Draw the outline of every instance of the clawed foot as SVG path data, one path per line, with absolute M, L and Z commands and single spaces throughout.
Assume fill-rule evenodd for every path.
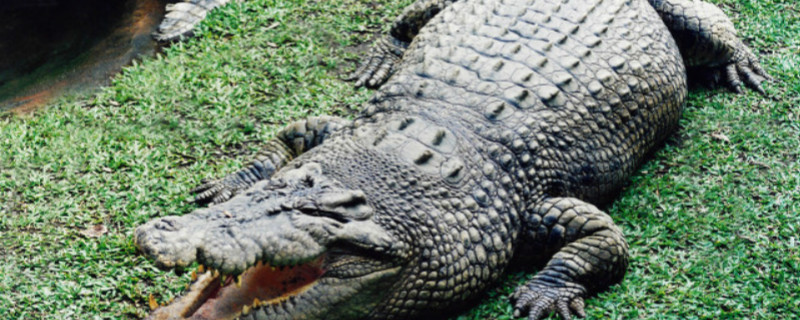
M 748 87 L 759 92 L 761 95 L 767 95 L 761 85 L 763 81 L 767 80 L 772 81 L 774 78 L 769 75 L 760 65 L 757 58 L 746 45 L 740 43 L 737 48 L 731 63 L 717 70 L 721 75 L 728 86 L 736 93 L 742 93 L 741 83 L 743 82 Z
M 223 202 L 231 198 L 239 189 L 234 185 L 226 183 L 225 179 L 209 180 L 203 178 L 201 185 L 191 190 L 190 192 L 195 195 L 194 202 L 200 204 L 212 203 L 215 204 Z
M 190 1 L 171 4 L 167 4 L 166 9 L 166 13 L 156 32 L 153 33 L 154 38 L 160 42 L 167 42 L 176 40 L 182 37 L 188 37 L 193 34 L 195 25 L 205 18 L 210 8 L 206 8 Z
M 564 320 L 570 320 L 573 313 L 581 318 L 586 317 L 583 298 L 585 294 L 585 289 L 580 285 L 573 283 L 566 283 L 560 286 L 550 284 L 540 283 L 535 281 L 517 288 L 511 299 L 515 301 L 514 317 L 520 317 L 527 313 L 529 320 L 537 320 L 545 316 L 551 312 L 557 312 Z
M 344 79 L 348 81 L 356 81 L 355 87 L 363 87 L 374 88 L 384 83 L 391 75 L 394 71 L 396 65 L 402 57 L 404 52 L 408 46 L 408 43 L 395 38 L 390 35 L 379 40 L 372 48 L 370 52 L 370 56 L 366 62 L 362 64 L 351 74 Z
M 220 179 L 212 180 L 202 180 L 201 185 L 191 190 L 191 193 L 195 194 L 194 203 L 204 204 L 208 203 L 217 204 L 228 200 L 238 193 L 254 184 L 258 181 L 269 178 L 276 170 L 276 167 L 269 161 L 260 162 L 256 161 L 249 167 Z

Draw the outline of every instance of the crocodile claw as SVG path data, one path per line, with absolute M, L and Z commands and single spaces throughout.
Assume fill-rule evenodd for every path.
M 381 39 L 374 45 L 370 51 L 370 57 L 355 70 L 355 71 L 345 78 L 346 81 L 356 81 L 355 87 L 361 87 L 376 88 L 382 84 L 394 73 L 396 66 L 401 59 L 409 43 L 390 36 Z
M 516 301 L 514 311 L 514 317 L 519 317 L 527 313 L 529 320 L 537 320 L 545 316 L 551 312 L 556 312 L 565 320 L 572 319 L 572 313 L 582 318 L 586 317 L 584 309 L 585 304 L 583 298 L 585 291 L 583 287 L 577 284 L 571 283 L 561 286 L 557 286 L 537 282 L 533 282 L 519 287 L 512 296 L 512 299 Z
M 169 42 L 193 35 L 195 26 L 206 17 L 209 12 L 215 8 L 227 3 L 231 0 L 185 0 L 180 2 L 172 4 L 167 4 L 165 17 L 153 35 L 156 40 L 160 42 Z
M 214 204 L 223 202 L 231 198 L 238 190 L 237 186 L 226 182 L 225 179 L 221 179 L 210 181 L 204 179 L 201 183 L 201 185 L 191 190 L 190 192 L 195 195 L 193 202 L 200 204 L 212 203 Z
M 203 179 L 200 185 L 190 191 L 195 197 L 193 202 L 200 204 L 207 204 L 205 203 L 217 204 L 226 201 L 243 190 L 248 188 L 252 185 L 261 180 L 268 179 L 277 169 L 270 160 L 254 161 L 250 166 L 222 178 L 214 180 Z
M 761 85 L 763 81 L 770 81 L 774 80 L 761 66 L 757 58 L 745 44 L 741 43 L 737 47 L 732 62 L 724 67 L 724 72 L 723 76 L 727 85 L 736 93 L 743 93 L 741 88 L 742 82 L 748 87 L 758 92 L 763 95 L 767 95 Z

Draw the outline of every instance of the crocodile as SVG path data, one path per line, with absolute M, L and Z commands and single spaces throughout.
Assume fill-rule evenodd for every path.
M 762 82 L 771 79 L 721 10 L 705 2 L 684 0 L 420 0 L 407 7 L 352 78 L 359 85 L 379 87 L 354 120 L 322 115 L 291 123 L 264 144 L 250 165 L 221 179 L 203 182 L 193 192 L 198 203 L 212 203 L 187 215 L 160 217 L 137 227 L 133 243 L 161 267 L 184 269 L 196 263 L 189 290 L 175 301 L 155 309 L 147 319 L 423 319 L 447 317 L 468 307 L 513 264 L 540 270 L 511 294 L 515 315 L 535 320 L 554 312 L 565 319 L 585 316 L 584 299 L 622 281 L 628 262 L 628 245 L 619 226 L 598 206 L 610 202 L 646 156 L 675 131 L 687 96 L 687 68 L 699 68 L 736 90 L 744 85 L 763 93 Z

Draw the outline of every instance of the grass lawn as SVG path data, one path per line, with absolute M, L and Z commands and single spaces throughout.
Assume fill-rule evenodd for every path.
M 0 319 L 50 319 L 139 318 L 147 314 L 149 295 L 162 303 L 179 294 L 190 277 L 160 270 L 135 251 L 131 233 L 138 224 L 162 215 L 187 213 L 194 209 L 188 191 L 203 178 L 218 177 L 244 165 L 259 145 L 290 120 L 321 114 L 352 115 L 370 95 L 369 90 L 355 90 L 338 78 L 349 70 L 374 33 L 385 30 L 407 1 L 287 1 L 251 0 L 214 11 L 198 32 L 200 37 L 168 47 L 163 56 L 147 59 L 126 69 L 98 94 L 66 98 L 31 115 L 3 115 L 0 119 L 0 313 Z M 766 69 L 780 81 L 766 86 L 772 100 L 750 92 L 740 96 L 721 90 L 693 90 L 678 132 L 640 171 L 608 210 L 622 227 L 631 247 L 631 263 L 624 282 L 587 301 L 589 318 L 706 319 L 785 319 L 800 316 L 800 5 L 794 0 L 716 0 L 738 26 L 740 35 L 758 52 Z M 516 273 L 488 293 L 481 304 L 458 319 L 510 319 L 511 308 L 505 296 L 529 275 Z

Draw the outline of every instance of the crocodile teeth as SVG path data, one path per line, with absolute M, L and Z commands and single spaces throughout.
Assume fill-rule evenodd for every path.
M 249 314 L 251 308 L 248 306 L 246 305 L 242 307 L 242 315 L 246 315 Z
M 252 306 L 257 307 L 261 305 L 261 301 L 257 298 L 254 298 Z
M 243 276 L 239 275 L 236 278 L 236 284 L 237 288 L 241 288 L 242 284 L 242 277 Z

